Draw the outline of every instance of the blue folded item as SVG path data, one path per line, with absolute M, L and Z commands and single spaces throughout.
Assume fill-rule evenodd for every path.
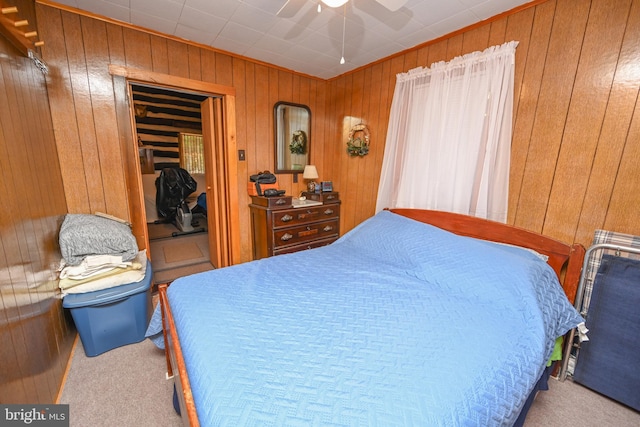
M 589 340 L 582 343 L 576 362 L 573 380 L 583 385 L 635 409 L 640 412 L 640 326 L 640 261 L 604 254 L 596 275 L 585 325 L 589 330 Z

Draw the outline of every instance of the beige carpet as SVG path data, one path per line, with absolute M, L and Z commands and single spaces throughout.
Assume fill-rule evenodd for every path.
M 151 262 L 154 274 L 154 283 L 168 283 L 179 277 L 204 271 L 210 270 L 214 268 L 210 261 L 208 237 L 208 233 L 197 233 L 182 236 L 159 239 L 150 241 L 150 246 L 149 250 L 151 258 Z
M 187 260 L 200 259 L 204 257 L 204 255 L 200 249 L 198 243 L 200 242 L 196 239 L 193 240 L 177 241 L 174 244 L 163 247 L 163 251 L 164 259 L 166 264 L 172 264 L 187 261 Z
M 69 372 L 59 403 L 70 404 L 70 427 L 92 426 L 97 427 L 177 427 L 182 425 L 180 417 L 174 412 L 172 404 L 172 382 L 165 379 L 166 365 L 163 351 L 158 350 L 149 340 L 122 347 L 92 358 L 86 357 L 79 341 L 73 355 Z M 539 393 L 530 410 L 524 427 L 634 427 L 640 425 L 640 414 L 611 400 L 570 381 L 561 382 L 551 379 L 549 391 Z
M 94 357 L 86 357 L 79 339 L 72 357 L 71 366 L 58 403 L 69 404 L 70 418 L 70 427 L 109 427 L 113 426 L 126 427 L 177 427 L 182 425 L 182 420 L 175 412 L 172 405 L 173 382 L 165 378 L 166 368 L 164 351 L 157 349 L 151 341 L 147 340 L 140 343 L 120 347 Z

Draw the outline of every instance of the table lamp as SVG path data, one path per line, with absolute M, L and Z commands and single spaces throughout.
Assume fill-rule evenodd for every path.
M 303 172 L 303 179 L 308 180 L 308 191 L 310 192 L 314 192 L 315 190 L 316 184 L 314 180 L 319 178 L 318 173 L 315 165 L 306 165 Z

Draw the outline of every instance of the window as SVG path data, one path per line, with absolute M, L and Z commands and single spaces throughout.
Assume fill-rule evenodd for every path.
M 204 144 L 202 134 L 179 133 L 179 146 L 180 166 L 191 174 L 198 173 L 205 173 L 204 150 Z

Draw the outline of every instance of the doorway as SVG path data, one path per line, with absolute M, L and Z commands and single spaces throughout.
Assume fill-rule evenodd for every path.
M 204 140 L 206 169 L 205 186 L 207 210 L 207 227 L 210 262 L 216 268 L 226 267 L 240 262 L 240 244 L 236 142 L 235 111 L 235 89 L 227 86 L 114 65 L 109 65 L 109 71 L 113 77 L 117 119 L 121 137 L 120 140 L 125 162 L 124 167 L 127 185 L 130 217 L 133 232 L 140 248 L 149 248 L 149 237 L 146 222 L 141 168 L 144 162 L 140 155 L 138 143 L 135 137 L 134 103 L 131 97 L 130 85 L 144 85 L 177 92 L 196 94 L 206 97 L 200 106 L 202 118 L 202 133 Z
M 202 122 L 200 105 L 208 96 L 200 94 L 174 90 L 144 84 L 130 83 L 130 90 L 135 125 L 134 132 L 138 147 L 146 224 L 149 241 L 148 251 L 154 273 L 154 283 L 169 283 L 179 277 L 213 269 L 209 249 L 206 197 L 206 173 L 202 132 Z M 186 172 L 195 184 L 195 191 L 185 190 L 185 198 L 178 211 L 171 209 L 172 216 L 159 215 L 156 207 L 158 191 L 157 184 L 168 182 L 159 175 L 173 168 L 179 168 Z M 168 213 L 162 208 L 161 213 Z

